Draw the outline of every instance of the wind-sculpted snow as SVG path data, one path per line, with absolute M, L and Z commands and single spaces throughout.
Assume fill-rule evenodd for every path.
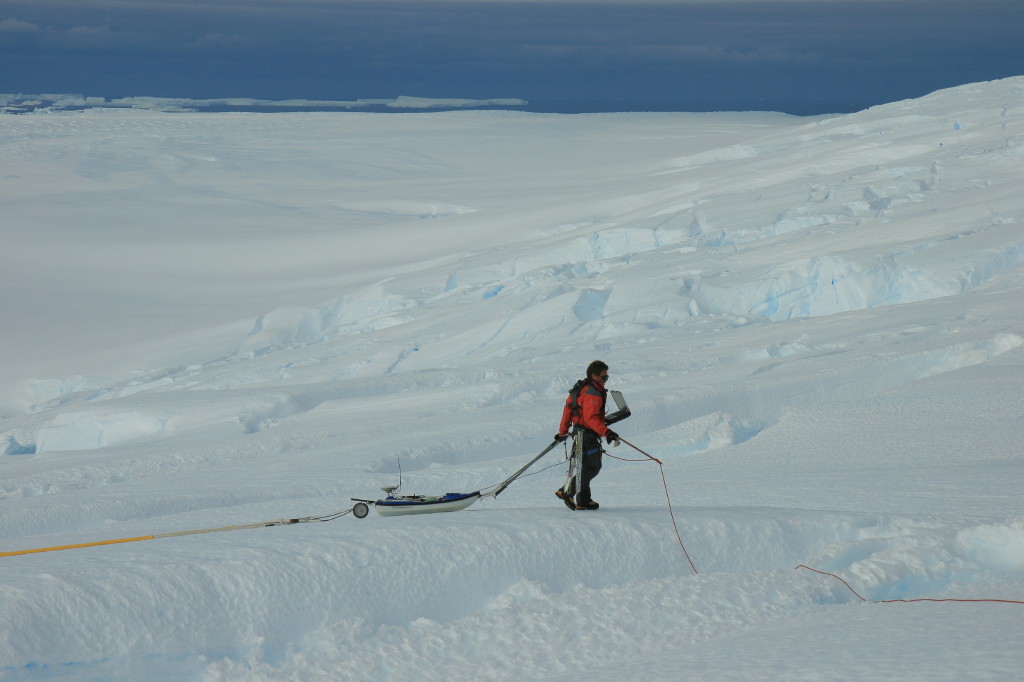
M 120 110 L 0 115 L 4 260 L 0 288 L 0 553 L 132 538 L 128 543 L 0 557 L 0 678 L 14 680 L 64 679 L 341 680 L 1017 679 L 1021 605 L 990 602 L 875 604 L 858 599 L 1024 599 L 1022 419 L 1024 248 L 1024 80 L 970 85 L 845 116 L 804 119 L 774 114 L 621 114 L 566 116 L 497 112 L 398 114 L 180 114 Z M 546 446 L 554 435 L 567 390 L 594 358 L 606 359 L 634 414 L 615 429 L 662 465 L 627 445 L 611 447 L 593 487 L 600 511 L 570 514 L 552 493 L 564 481 L 564 448 L 558 447 L 500 495 L 453 514 L 355 518 L 145 540 L 148 536 L 330 514 L 400 482 L 404 493 L 489 491 Z
M 227 560 L 219 559 L 217 542 L 191 539 L 192 547 L 125 548 L 113 563 L 88 561 L 73 573 L 33 576 L 5 595 L 9 612 L 21 625 L 9 635 L 7 649 L 16 651 L 53 634 L 46 615 L 35 608 L 39 596 L 65 604 L 72 618 L 63 627 L 94 633 L 64 649 L 55 663 L 89 676 L 105 668 L 96 651 L 123 657 L 142 645 L 156 654 L 136 668 L 196 674 L 212 658 L 207 674 L 214 679 L 276 679 L 313 672 L 320 678 L 401 677 L 448 679 L 451 669 L 479 668 L 473 677 L 505 680 L 510 667 L 529 678 L 618 662 L 628 641 L 630 658 L 643 658 L 827 613 L 821 608 L 855 604 L 857 598 L 842 585 L 792 571 L 792 565 L 811 555 L 830 570 L 846 570 L 872 599 L 938 592 L 957 579 L 983 580 L 1021 571 L 1024 565 L 975 555 L 973 536 L 1012 541 L 1022 533 L 1020 526 L 954 528 L 925 519 L 773 509 L 691 510 L 683 527 L 694 552 L 704 556 L 704 575 L 686 578 L 677 546 L 665 541 L 661 509 L 625 508 L 598 522 L 559 518 L 543 512 L 471 513 L 429 522 L 417 518 L 397 527 L 367 530 L 354 525 L 302 528 L 308 547 L 285 554 L 264 538 L 246 537 Z M 154 627 L 192 654 L 183 662 L 165 644 L 147 641 Z M 575 621 L 585 622 L 587 635 L 619 646 L 590 649 L 582 645 Z M 201 631 L 184 604 L 203 603 Z M 601 571 L 593 570 L 600 546 L 619 550 L 600 559 Z M 96 621 L 117 623 L 117 628 L 90 629 Z M 259 585 L 261 589 L 239 593 L 238 585 Z M 415 591 L 390 591 L 397 585 L 416 585 Z M 522 650 L 546 642 L 523 660 Z M 302 647 L 292 636 L 305 633 Z M 145 560 L 154 551 L 160 563 Z M 439 555 L 438 543 L 451 549 Z
M 240 347 L 243 353 L 264 354 L 280 348 L 323 342 L 331 335 L 344 332 L 353 335 L 403 323 L 401 317 L 396 318 L 389 314 L 404 308 L 407 304 L 399 297 L 386 294 L 380 286 L 362 290 L 335 303 L 317 308 L 280 308 L 259 317 L 248 337 Z

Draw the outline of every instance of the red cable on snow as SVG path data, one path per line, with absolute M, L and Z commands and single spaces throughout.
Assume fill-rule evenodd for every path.
M 953 602 L 976 603 L 1001 603 L 1024 604 L 1024 601 L 1009 600 L 1001 599 L 976 599 L 934 598 L 898 599 L 878 600 L 867 600 L 853 589 L 844 579 L 835 574 L 815 569 L 802 564 L 797 566 L 794 570 L 802 568 L 816 573 L 832 577 L 840 581 L 856 596 L 862 601 L 878 604 L 885 603 L 895 603 L 900 602 L 904 603 L 919 602 Z
M 681 548 L 694 574 L 699 576 L 699 572 L 696 568 L 684 544 L 675 518 L 663 465 L 661 461 L 647 453 L 638 447 L 620 437 L 618 440 L 628 445 L 659 465 L 669 511 L 675 533 Z M 621 458 L 609 454 L 610 457 L 624 461 L 646 461 L 644 460 L 633 460 Z
M 802 564 L 797 566 L 794 570 L 797 570 L 801 568 L 824 575 L 830 576 L 838 580 L 844 584 L 856 597 L 862 601 L 869 601 L 858 593 L 842 578 L 834 574 L 818 570 Z
M 995 603 L 1024 604 L 1024 601 L 1001 599 L 972 599 L 938 598 L 895 599 L 881 600 L 868 600 L 861 595 L 845 580 L 836 574 L 823 571 L 802 564 L 797 566 L 794 570 L 803 569 L 823 575 L 829 576 L 838 580 L 861 601 L 878 604 L 887 603 L 940 602 L 983 603 Z M 628 441 L 620 437 L 619 440 L 645 456 L 648 460 L 653 461 L 659 465 L 669 511 L 677 539 L 684 554 L 694 574 L 699 574 L 684 544 L 675 518 L 663 465 L 661 461 Z M 610 457 L 621 461 L 632 462 L 641 462 L 647 460 L 622 458 L 606 452 Z

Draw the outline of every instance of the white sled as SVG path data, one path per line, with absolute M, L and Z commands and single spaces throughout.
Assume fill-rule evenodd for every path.
M 368 505 L 372 504 L 381 516 L 392 516 L 459 511 L 468 507 L 481 497 L 480 490 L 470 493 L 447 493 L 441 496 L 433 496 L 411 495 L 397 496 L 390 494 L 385 498 L 374 501 L 366 500 L 360 500 L 356 507 L 363 507 L 355 510 L 357 518 L 363 518 L 368 512 Z

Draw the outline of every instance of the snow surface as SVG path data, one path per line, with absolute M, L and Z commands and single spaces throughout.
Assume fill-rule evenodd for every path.
M 355 519 L 194 535 L 0 558 L 0 677 L 6 680 L 765 680 L 1019 680 L 1024 605 L 988 602 L 864 603 L 836 579 L 794 567 L 800 564 L 838 574 L 867 599 L 1024 599 L 1024 266 L 1024 77 L 961 87 L 848 115 L 808 119 L 760 113 L 547 115 L 508 112 L 191 114 L 114 110 L 0 116 L 2 266 L 0 270 L 0 551 L 7 552 L 331 513 L 402 479 L 403 492 L 464 492 L 494 486 L 545 447 L 555 431 L 565 393 L 591 359 L 604 358 L 635 414 L 617 430 L 662 461 L 680 533 L 699 574 L 692 572 L 675 537 L 657 464 L 608 459 L 594 487 L 601 511 L 571 514 L 553 495 L 565 471 L 560 448 L 498 496 L 451 514 Z M 626 445 L 611 453 L 643 460 Z

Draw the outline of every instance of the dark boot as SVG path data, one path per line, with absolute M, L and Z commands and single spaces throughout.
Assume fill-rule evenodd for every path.
M 555 495 L 571 510 L 576 510 L 576 505 L 572 495 L 565 493 L 561 488 L 555 491 Z

